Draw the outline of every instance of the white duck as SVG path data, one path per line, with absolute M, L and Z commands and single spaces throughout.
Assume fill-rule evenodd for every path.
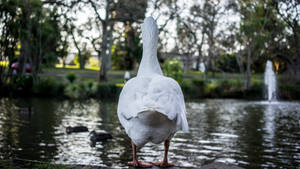
M 171 78 L 163 76 L 157 57 L 158 30 L 155 20 L 151 17 L 147 17 L 142 25 L 143 53 L 142 61 L 141 61 L 137 76 L 129 80 L 125 85 L 119 97 L 118 110 L 118 117 L 127 134 L 131 138 L 131 142 L 133 150 L 133 161 L 127 163 L 130 165 L 142 167 L 150 167 L 152 165 L 138 160 L 136 154 L 136 147 L 140 147 L 148 142 L 152 142 L 158 144 L 164 141 L 165 150 L 164 157 L 162 162 L 151 163 L 163 167 L 173 166 L 174 165 L 168 162 L 167 156 L 170 140 L 178 130 L 183 130 L 184 132 L 188 132 L 188 125 L 186 117 L 186 109 L 183 94 L 179 85 L 176 81 Z

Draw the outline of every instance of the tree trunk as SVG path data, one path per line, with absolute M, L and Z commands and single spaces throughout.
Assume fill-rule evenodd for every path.
M 251 44 L 248 48 L 247 57 L 247 65 L 246 80 L 246 88 L 249 89 L 250 89 L 252 85 L 251 80 L 251 74 L 252 76 L 251 71 L 251 63 L 252 65 L 251 61 L 252 47 L 250 46 L 252 46 Z
M 79 56 L 80 64 L 80 69 L 84 69 L 85 64 L 84 61 L 84 60 L 80 52 Z
M 26 8 L 25 7 L 22 9 L 23 15 L 22 20 L 23 18 L 24 32 L 20 34 L 22 35 L 20 36 L 21 46 L 20 55 L 18 59 L 18 74 L 19 76 L 23 76 L 25 73 L 26 66 L 25 65 L 28 60 L 27 60 L 30 54 L 30 48 L 29 43 L 30 31 L 29 27 L 30 17 L 29 19 L 30 13 L 29 8 Z M 29 6 L 28 3 L 28 1 L 25 2 L 27 7 Z
M 84 69 L 84 61 L 82 57 L 81 49 L 79 47 L 78 43 L 76 41 L 75 36 L 73 32 L 73 30 L 71 30 L 71 33 L 74 44 L 78 52 L 79 61 L 80 67 L 80 69 Z
M 18 74 L 19 76 L 23 76 L 25 73 L 25 64 L 27 60 L 27 58 L 29 54 L 29 46 L 27 38 L 21 38 L 21 46 L 20 55 L 18 61 Z
M 215 63 L 214 65 L 215 59 L 215 53 L 213 52 L 214 48 L 214 37 L 212 32 L 209 37 L 210 37 L 209 40 L 209 52 L 208 50 L 209 54 L 208 52 L 209 56 L 209 68 L 212 72 L 212 77 L 215 77 Z
M 240 72 L 241 73 L 243 74 L 244 72 L 244 67 L 242 61 L 242 55 L 238 54 L 237 53 L 236 60 L 236 61 L 238 64 Z
M 200 60 L 200 56 L 199 54 L 196 60 L 196 69 L 198 72 L 199 68 Z
M 294 52 L 296 52 L 294 56 L 292 64 L 293 64 L 294 70 L 295 73 L 293 78 L 295 79 L 296 83 L 300 83 L 300 48 L 299 35 L 298 37 L 300 28 L 299 26 L 295 26 L 293 29 L 293 32 L 294 44 L 296 51 Z
M 108 23 L 104 22 L 102 24 L 102 36 L 101 53 L 101 62 L 100 66 L 99 81 L 103 80 L 106 81 L 107 79 L 106 72 L 107 74 L 106 65 L 106 58 L 108 53 L 107 52 L 107 24 Z
M 112 60 L 111 62 L 112 54 L 112 49 L 111 51 L 112 47 L 113 39 L 113 34 L 112 36 L 113 32 L 113 27 L 114 26 L 110 25 L 108 33 L 108 48 L 109 52 L 108 53 L 107 66 L 107 70 L 111 70 L 112 66 Z
M 196 62 L 196 70 L 199 70 L 199 65 L 201 60 L 203 63 L 202 54 L 202 48 L 204 41 L 204 34 L 203 32 L 201 42 L 199 46 L 198 47 L 198 56 Z
M 112 40 L 113 42 L 112 36 L 113 22 L 103 22 L 102 27 L 103 30 L 102 35 L 101 55 L 101 63 L 100 68 L 99 81 L 103 80 L 106 81 L 107 79 L 107 72 L 111 66 L 111 56 Z
M 65 68 L 66 62 L 66 57 L 63 57 L 62 61 L 63 67 L 64 68 Z

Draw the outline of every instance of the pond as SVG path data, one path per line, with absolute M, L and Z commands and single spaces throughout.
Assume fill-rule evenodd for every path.
M 253 101 L 233 100 L 212 100 L 187 101 L 186 105 L 188 113 L 187 115 L 191 133 L 184 133 L 178 132 L 172 140 L 170 148 L 169 159 L 177 165 L 189 168 L 196 167 L 213 162 L 223 162 L 247 168 L 300 168 L 300 102 L 279 102 L 273 103 Z M 118 120 L 116 112 L 117 102 L 105 102 L 98 100 L 73 101 L 67 100 L 41 99 L 17 99 L 1 98 L 0 103 L 0 159 L 17 158 L 50 162 L 64 164 L 80 164 L 106 166 L 116 168 L 127 168 L 126 163 L 132 158 L 130 140 L 125 133 Z M 89 130 L 105 131 L 112 134 L 114 139 L 102 142 L 98 142 L 95 146 L 91 146 L 89 138 L 89 132 L 66 134 L 66 126 L 86 125 Z M 163 155 L 163 145 L 147 144 L 137 152 L 140 158 L 147 161 L 156 161 L 161 159 Z M 32 113 L 28 113 L 29 108 Z

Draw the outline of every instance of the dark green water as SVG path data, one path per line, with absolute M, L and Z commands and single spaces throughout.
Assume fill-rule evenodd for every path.
M 198 167 L 209 162 L 223 162 L 237 165 L 247 168 L 300 168 L 300 102 L 282 102 L 274 103 L 233 100 L 200 100 L 202 101 L 187 102 L 188 120 L 190 127 L 190 133 L 186 134 L 180 132 L 172 139 L 169 156 L 170 161 L 180 166 L 188 167 Z M 111 102 L 102 102 L 98 100 L 74 101 L 64 101 L 44 99 L 13 99 L 1 98 L 0 103 L 0 159 L 6 159 L 10 157 L 43 161 L 66 164 L 84 164 L 126 168 L 127 161 L 131 160 L 131 149 L 130 142 L 119 122 L 116 113 L 117 103 Z M 107 131 L 113 135 L 113 140 L 97 143 L 95 147 L 90 146 L 88 132 L 66 135 L 65 130 L 66 126 L 85 125 L 91 130 Z M 156 161 L 161 159 L 163 154 L 163 145 L 148 144 L 137 153 L 141 159 L 148 161 Z M 31 115 L 26 111 L 31 107 Z

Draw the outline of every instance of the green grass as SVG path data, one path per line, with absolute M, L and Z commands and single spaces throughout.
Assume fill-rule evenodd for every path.
M 45 68 L 42 73 L 48 74 L 52 74 L 51 75 L 50 77 L 48 76 L 40 76 L 41 78 L 51 78 L 54 80 L 63 80 L 67 74 L 74 73 L 77 77 L 79 81 L 85 81 L 89 80 L 98 81 L 98 77 L 99 71 L 83 69 L 84 70 L 79 69 L 63 68 Z M 120 83 L 124 82 L 124 78 L 125 71 L 123 70 L 111 70 L 107 72 L 107 81 L 103 81 L 100 83 L 111 84 L 116 83 Z M 136 76 L 136 71 L 130 71 L 131 77 Z M 53 74 L 62 75 L 60 76 L 52 76 Z
M 80 69 L 64 68 L 44 68 L 42 71 L 42 73 L 55 73 L 60 74 L 73 73 L 77 74 L 78 73 L 98 73 L 98 71 L 89 69 Z
M 205 75 L 205 74 L 198 71 L 188 71 L 183 73 L 184 80 L 194 79 L 199 80 L 203 80 L 205 79 L 218 82 L 218 81 L 227 80 L 235 80 L 237 79 L 242 80 L 244 79 L 244 75 L 239 73 L 215 73 L 214 75 L 210 72 Z M 61 68 L 44 68 L 42 73 L 56 74 L 63 75 L 63 76 L 69 73 L 73 73 L 77 75 L 80 80 L 93 80 L 97 81 L 98 79 L 98 75 L 99 71 L 87 69 L 83 69 Z M 111 70 L 107 72 L 108 81 L 103 81 L 103 83 L 118 83 L 123 82 L 123 79 L 125 71 L 123 70 Z M 263 80 L 263 74 L 254 74 L 253 73 L 252 78 L 256 80 Z M 136 76 L 137 72 L 135 71 L 130 71 L 131 77 Z M 56 77 L 53 79 L 58 78 L 56 79 L 61 80 L 61 77 Z

